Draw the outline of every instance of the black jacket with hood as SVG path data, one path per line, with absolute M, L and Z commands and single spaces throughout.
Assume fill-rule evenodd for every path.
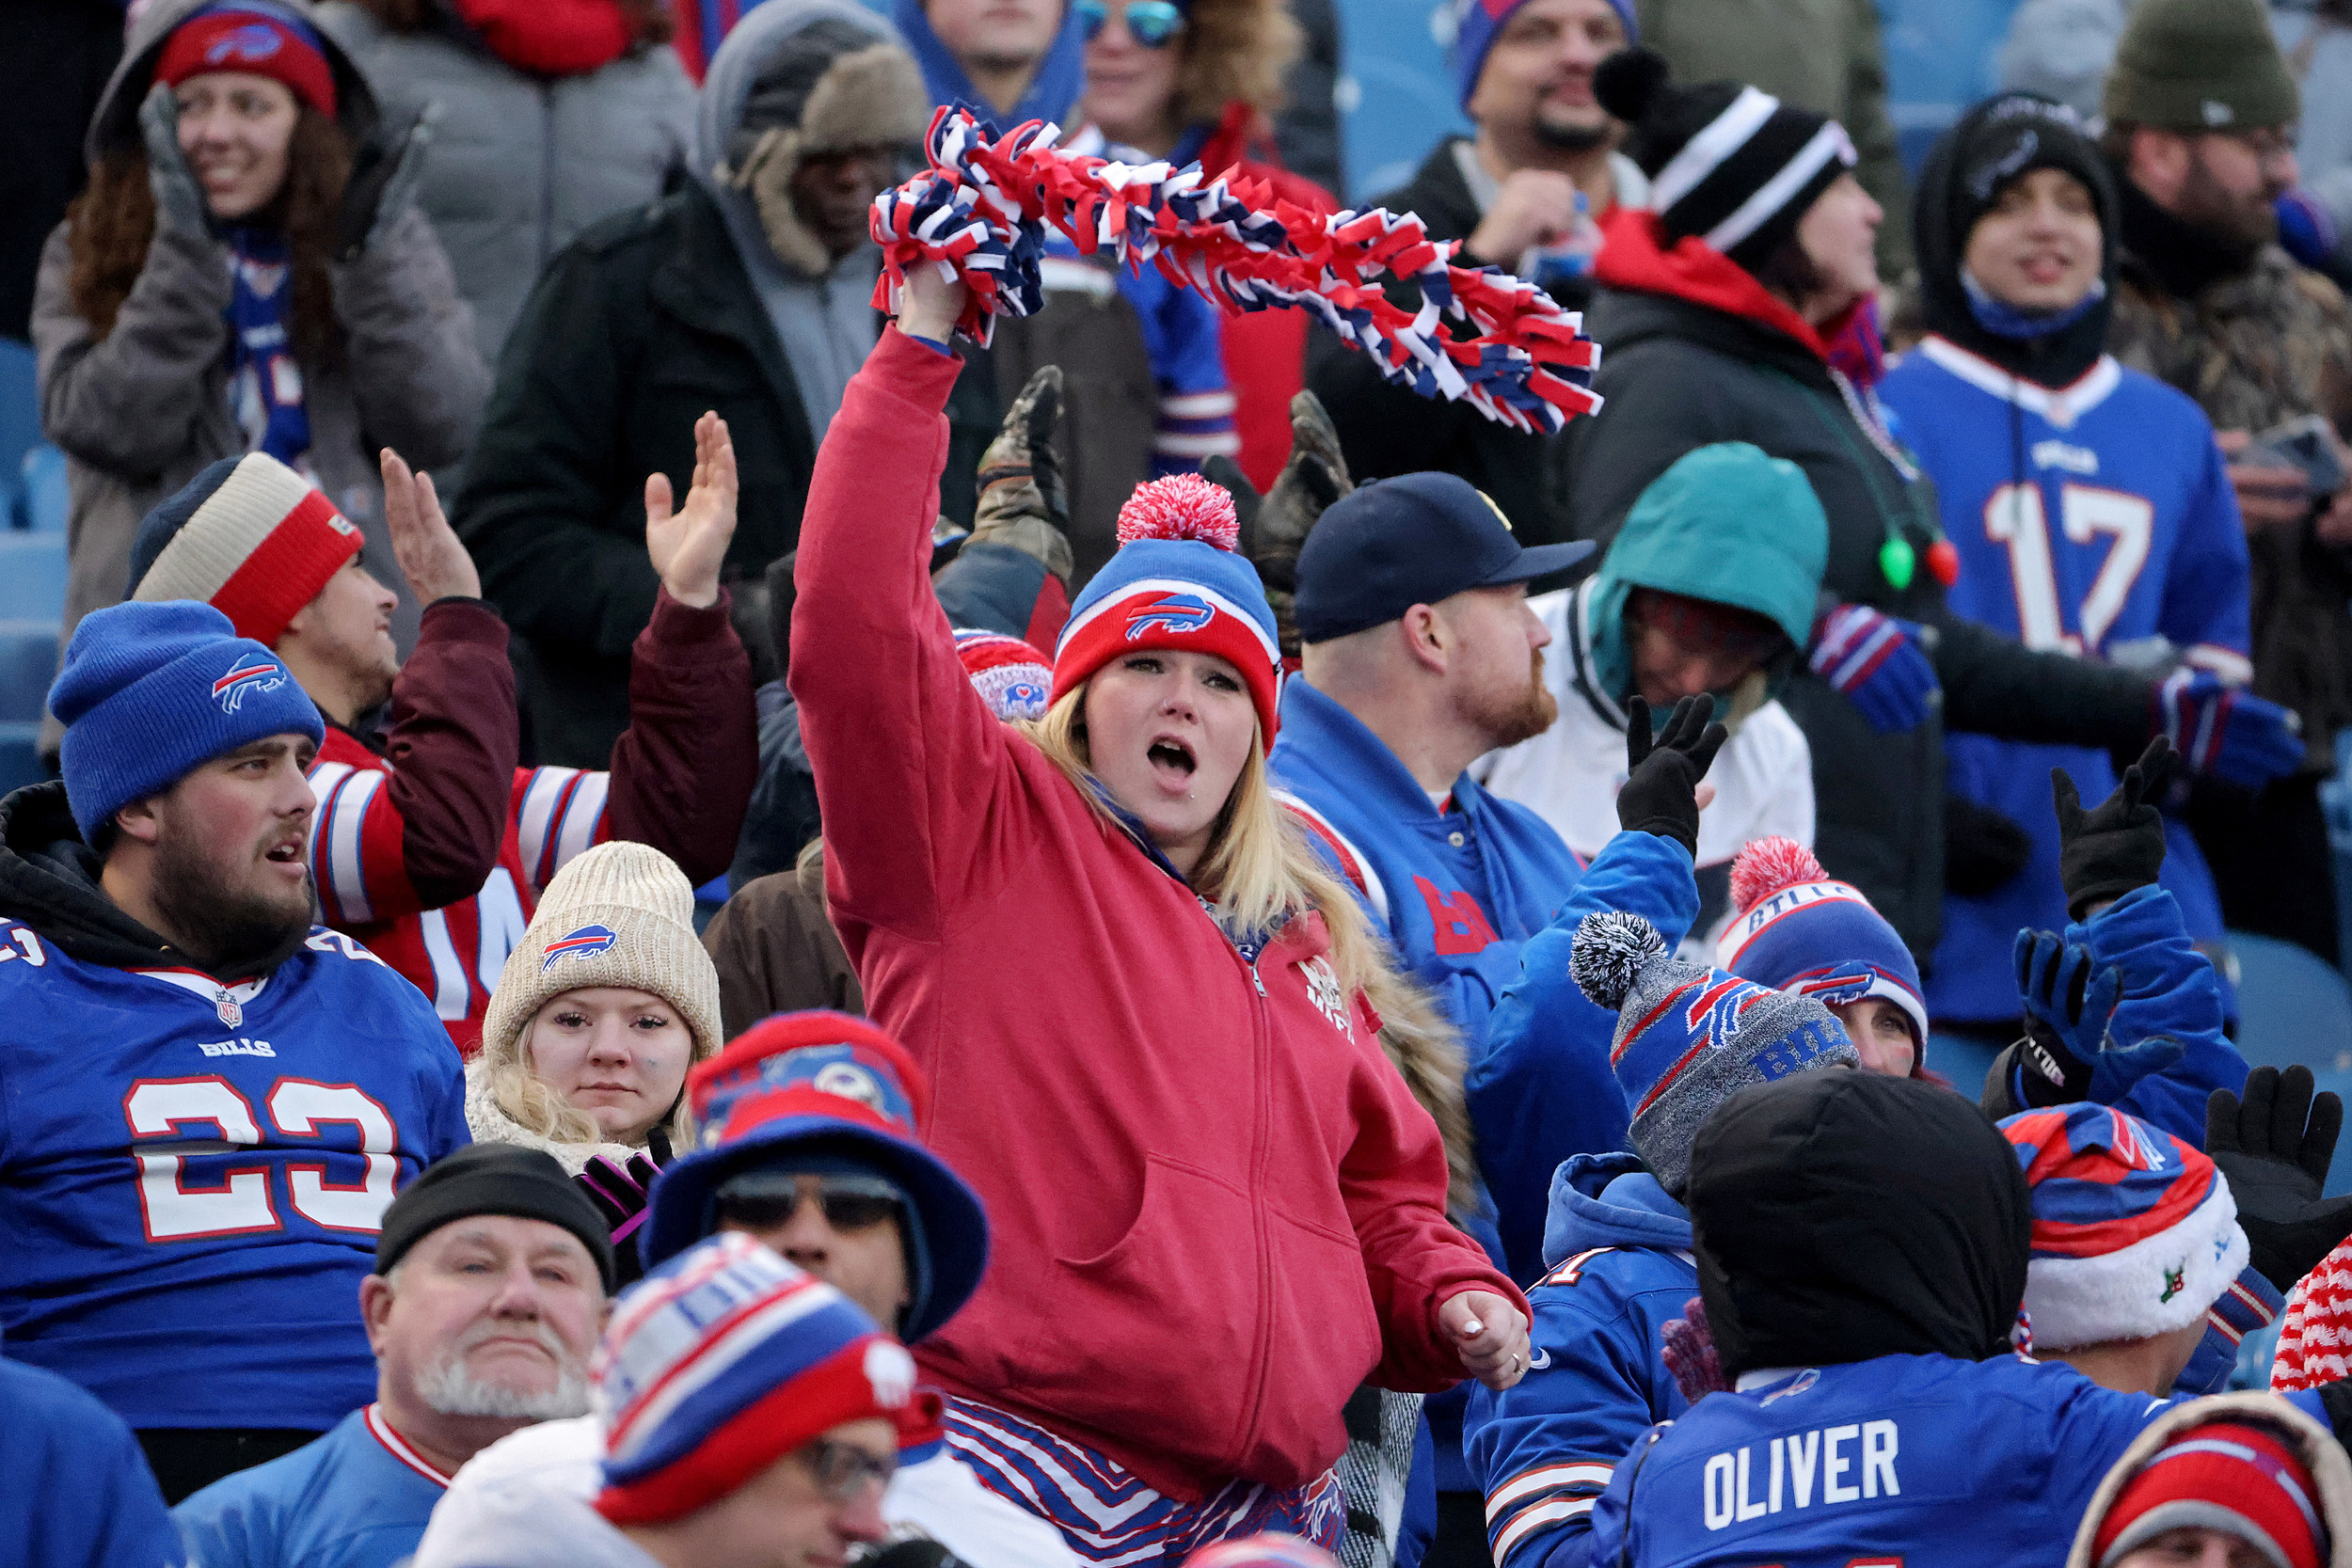
M 1802 669 L 1780 695 L 1811 744 L 1817 808 L 1817 851 L 1829 871 L 1861 888 L 1924 962 L 1939 937 L 1945 866 L 1943 730 L 1947 727 L 2014 739 L 2127 747 L 2144 742 L 2150 720 L 2150 684 L 2127 672 L 2039 652 L 1947 612 L 1941 585 L 1924 564 L 1938 512 L 1931 488 L 1856 418 L 1817 337 L 1733 261 L 1692 240 L 1663 249 L 1651 214 L 1613 213 L 1588 329 L 1605 349 L 1594 386 L 1608 401 L 1598 416 L 1577 421 L 1562 450 L 1561 482 L 1573 534 L 1608 543 L 1643 490 L 1679 457 L 1704 444 L 1744 440 L 1804 468 L 1830 521 L 1824 597 L 1867 605 L 1935 628 L 1928 648 L 1943 689 L 1942 712 L 1907 734 L 1880 735 L 1848 700 Z M 1882 546 L 1902 537 L 1921 562 L 1906 589 L 1896 591 L 1879 567 Z

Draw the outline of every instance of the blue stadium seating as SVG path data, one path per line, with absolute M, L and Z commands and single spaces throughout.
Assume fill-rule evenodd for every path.
M 58 622 L 64 602 L 67 576 L 66 538 L 62 531 L 0 531 L 0 620 L 38 620 Z
M 38 721 L 41 717 L 44 695 L 56 673 L 59 624 L 53 620 L 0 620 L 0 721 Z
M 2334 1091 L 2352 1102 L 2352 989 L 2341 971 L 2300 946 L 2273 939 L 2233 932 L 2228 938 L 2238 974 L 2241 1020 L 2238 1046 L 2251 1064 L 2284 1067 L 2299 1063 L 2312 1069 L 2319 1089 Z M 2352 1191 L 2352 1161 L 2341 1147 L 2327 1187 L 2332 1196 Z

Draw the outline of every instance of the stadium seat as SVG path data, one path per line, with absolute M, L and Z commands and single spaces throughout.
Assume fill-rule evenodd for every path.
M 13 529 L 62 534 L 67 527 L 69 505 L 65 456 L 56 447 L 44 443 L 34 447 L 24 454 L 15 489 L 8 499 L 4 526 Z
M 40 759 L 37 743 L 40 726 L 38 722 L 0 721 L 0 795 L 49 777 Z
M 2233 932 L 2228 938 L 2238 975 L 2241 1019 L 2237 1045 L 2251 1065 L 2284 1067 L 2299 1063 L 2312 1069 L 2319 1089 L 2334 1091 L 2352 1102 L 2352 989 L 2340 970 L 2298 945 L 2265 937 Z M 2352 1191 L 2352 1162 L 2341 1146 L 2326 1189 L 2332 1196 Z
M 66 538 L 62 532 L 0 532 L 0 620 L 35 620 L 55 623 L 60 621 L 65 599 L 67 576 Z
M 40 721 L 46 691 L 55 676 L 57 663 L 59 626 L 56 621 L 0 620 L 0 721 Z

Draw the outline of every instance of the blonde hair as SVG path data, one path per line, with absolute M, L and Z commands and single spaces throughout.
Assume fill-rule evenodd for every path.
M 557 1143 L 593 1145 L 612 1142 L 591 1116 L 574 1106 L 538 1074 L 532 1061 L 531 1038 L 538 1018 L 569 991 L 549 998 L 524 1024 L 508 1050 L 488 1053 L 485 1064 L 490 1092 L 499 1109 L 524 1131 Z M 682 1151 L 691 1147 L 695 1130 L 682 1082 L 675 1106 L 652 1127 L 664 1128 L 673 1149 Z M 699 1043 L 682 1009 L 663 999 L 690 1037 L 689 1073 L 703 1054 L 694 1047 Z
M 1475 1208 L 1475 1169 L 1462 1085 L 1466 1062 L 1458 1033 L 1428 992 L 1399 968 L 1385 939 L 1375 933 L 1350 889 L 1327 868 L 1293 816 L 1274 795 L 1261 727 L 1223 808 L 1213 824 L 1211 842 L 1188 881 L 1230 930 L 1267 930 L 1285 915 L 1320 912 L 1330 939 L 1329 960 L 1343 995 L 1361 998 L 1381 1020 L 1380 1043 L 1415 1098 L 1438 1123 L 1449 1161 L 1449 1209 L 1466 1214 Z M 1108 828 L 1116 821 L 1104 802 L 1106 792 L 1092 773 L 1083 713 L 1088 682 L 1055 700 L 1042 720 L 1013 724 L 1068 778 Z

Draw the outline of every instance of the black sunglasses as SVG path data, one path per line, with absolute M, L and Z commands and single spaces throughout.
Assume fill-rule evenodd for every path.
M 761 1170 L 741 1173 L 723 1183 L 713 1196 L 717 1220 L 755 1231 L 776 1229 L 789 1223 L 799 1212 L 804 1196 L 802 1175 L 786 1171 Z M 850 1175 L 828 1175 L 815 1178 L 817 1197 L 827 1224 L 839 1233 L 863 1230 L 904 1215 L 905 1200 L 896 1185 L 880 1178 Z

